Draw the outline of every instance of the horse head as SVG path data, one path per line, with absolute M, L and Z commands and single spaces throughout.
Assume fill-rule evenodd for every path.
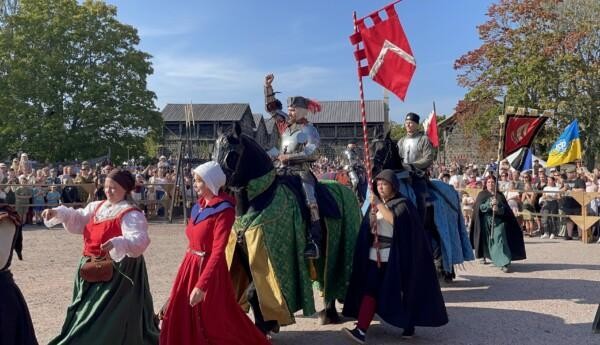
M 373 158 L 372 171 L 373 176 L 376 176 L 381 170 L 385 169 L 402 170 L 402 159 L 399 154 L 395 141 L 391 139 L 390 132 L 389 130 L 384 136 L 376 136 L 376 138 L 371 141 L 371 154 Z
M 229 187 L 238 188 L 247 186 L 250 181 L 265 174 L 273 168 L 272 161 L 263 148 L 250 137 L 245 134 L 242 134 L 241 127 L 236 123 L 232 130 L 225 132 L 219 132 L 218 137 L 215 143 L 212 156 L 213 161 L 215 161 L 221 166 L 227 178 L 226 185 Z

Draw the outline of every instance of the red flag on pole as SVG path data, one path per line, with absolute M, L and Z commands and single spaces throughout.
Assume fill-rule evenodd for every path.
M 373 80 L 398 96 L 402 101 L 405 97 L 408 87 L 417 66 L 413 54 L 394 7 L 396 1 L 382 9 L 355 21 L 356 31 L 350 38 L 353 45 L 363 42 L 363 48 L 355 51 L 355 58 L 359 62 L 359 76 L 370 76 Z M 367 27 L 365 23 L 365 18 L 370 18 L 375 25 Z M 382 19 L 380 15 L 382 11 L 386 12 L 388 18 Z M 366 66 L 360 64 L 363 59 L 367 60 Z
M 538 133 L 542 126 L 549 117 L 543 116 L 519 115 L 508 115 L 505 124 L 505 136 L 503 150 L 503 158 L 523 147 L 530 147 L 535 136 Z
M 437 122 L 435 111 L 432 111 L 429 116 L 423 123 L 424 128 L 427 135 L 434 148 L 440 147 L 439 146 L 439 142 Z

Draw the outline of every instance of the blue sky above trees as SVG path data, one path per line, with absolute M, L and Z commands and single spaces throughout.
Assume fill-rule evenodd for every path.
M 271 72 L 276 74 L 275 89 L 282 92 L 282 97 L 298 94 L 321 100 L 343 100 L 358 99 L 358 87 L 353 49 L 347 37 L 353 32 L 352 14 L 355 9 L 360 18 L 388 4 L 390 0 L 298 1 L 219 1 L 107 0 L 118 7 L 118 20 L 138 28 L 141 39 L 140 48 L 152 55 L 154 74 L 149 79 L 149 88 L 157 93 L 157 106 L 161 109 L 168 103 L 210 103 L 249 102 L 253 111 L 264 113 L 262 90 L 264 75 Z M 436 102 L 438 114 L 451 114 L 457 102 L 464 96 L 465 90 L 457 86 L 456 73 L 452 67 L 455 59 L 480 45 L 476 27 L 486 20 L 485 13 L 492 0 L 435 1 L 431 0 L 405 0 L 395 5 L 417 61 L 417 68 L 404 103 L 391 94 L 391 120 L 402 122 L 405 113 L 412 111 L 425 115 L 431 111 L 432 101 Z M 365 95 L 369 100 L 383 97 L 383 89 L 372 81 L 365 79 Z

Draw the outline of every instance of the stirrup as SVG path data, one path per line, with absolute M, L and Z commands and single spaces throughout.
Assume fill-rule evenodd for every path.
M 318 244 L 314 241 L 310 240 L 312 241 L 307 242 L 303 253 L 305 258 L 310 259 L 316 260 L 320 258 L 320 250 Z

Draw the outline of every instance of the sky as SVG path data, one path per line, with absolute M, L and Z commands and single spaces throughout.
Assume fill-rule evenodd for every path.
M 353 55 L 354 49 L 348 38 L 353 32 L 353 10 L 361 18 L 387 5 L 391 0 L 300 0 L 296 1 L 254 0 L 237 1 L 201 0 L 106 0 L 116 6 L 119 20 L 137 28 L 141 38 L 140 49 L 150 54 L 154 72 L 148 79 L 148 88 L 157 94 L 156 106 L 161 110 L 169 103 L 249 103 L 254 113 L 264 113 L 263 83 L 265 74 L 275 74 L 274 90 L 282 92 L 279 97 L 284 103 L 288 96 L 300 95 L 319 100 L 355 100 L 359 99 L 357 68 Z M 395 5 L 416 60 L 417 67 L 404 102 L 390 93 L 390 119 L 402 123 L 407 112 L 417 112 L 423 119 L 430 111 L 435 100 L 437 114 L 451 115 L 458 102 L 467 91 L 457 85 L 454 61 L 467 52 L 481 46 L 476 26 L 484 23 L 491 0 L 405 0 Z M 382 99 L 384 92 L 382 87 L 366 77 L 364 81 L 366 99 Z

